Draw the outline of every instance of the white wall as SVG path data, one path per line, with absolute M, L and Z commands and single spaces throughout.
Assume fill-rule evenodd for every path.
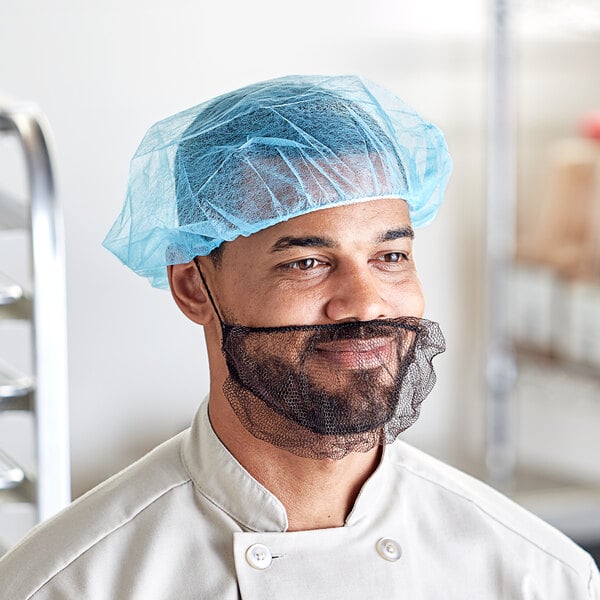
M 413 0 L 329 1 L 305 0 L 294 5 L 267 0 L 251 2 L 217 3 L 177 0 L 78 2 L 74 0 L 5 0 L 0 5 L 0 92 L 39 103 L 54 131 L 55 163 L 66 220 L 73 484 L 76 495 L 143 454 L 149 448 L 187 425 L 200 398 L 207 392 L 207 373 L 201 331 L 181 316 L 167 293 L 155 290 L 125 268 L 99 245 L 122 203 L 129 160 L 147 127 L 158 119 L 242 84 L 290 73 L 360 73 L 392 89 L 444 129 L 457 167 L 437 223 L 417 234 L 417 257 L 428 302 L 428 316 L 440 322 L 447 336 L 448 352 L 438 359 L 438 386 L 425 404 L 420 422 L 406 436 L 414 443 L 446 457 L 456 456 L 471 434 L 481 429 L 480 336 L 481 322 L 479 278 L 483 219 L 483 111 L 485 102 L 481 7 L 465 1 L 448 13 L 442 0 L 416 4 Z M 15 428 L 0 428 L 5 442 Z

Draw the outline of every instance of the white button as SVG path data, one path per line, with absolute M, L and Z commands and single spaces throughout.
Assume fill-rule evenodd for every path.
M 268 548 L 261 544 L 254 544 L 247 549 L 245 556 L 247 561 L 253 568 L 261 570 L 268 568 L 271 564 L 272 560 L 272 555 Z
M 376 547 L 377 551 L 382 558 L 391 562 L 395 562 L 400 558 L 402 553 L 400 545 L 394 540 L 390 538 L 382 538 L 377 542 Z

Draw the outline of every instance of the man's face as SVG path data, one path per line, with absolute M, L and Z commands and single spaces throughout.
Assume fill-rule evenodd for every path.
M 398 200 L 377 200 L 348 206 L 325 209 L 292 219 L 246 238 L 240 238 L 226 247 L 217 281 L 224 281 L 216 290 L 216 301 L 226 323 L 255 327 L 277 327 L 293 325 L 317 325 L 354 321 L 367 321 L 400 317 L 422 317 L 423 299 L 412 255 L 412 232 L 406 202 Z M 267 381 L 281 381 L 288 369 L 305 374 L 306 385 L 345 397 L 362 386 L 390 388 L 395 385 L 400 361 L 410 349 L 411 336 L 404 336 L 402 349 L 398 347 L 399 340 L 389 333 L 334 334 L 334 340 L 327 331 L 285 332 L 249 338 L 243 344 L 238 339 L 236 351 L 248 356 L 264 356 L 262 373 Z
M 388 429 L 393 432 L 390 439 L 416 419 L 423 394 L 412 392 L 413 374 L 404 392 L 405 377 L 414 360 L 424 303 L 412 256 L 412 231 L 405 201 L 384 199 L 316 211 L 227 244 L 219 267 L 204 258 L 201 265 L 217 307 L 225 324 L 223 346 L 229 376 L 222 389 L 238 417 L 253 435 L 304 456 L 338 458 L 353 450 L 370 448 L 388 438 Z M 222 333 L 216 317 L 213 321 L 214 335 Z
M 210 286 L 218 308 L 226 322 L 255 327 L 325 324 L 407 316 L 421 317 L 424 310 L 424 301 L 412 254 L 412 232 L 407 204 L 401 200 L 383 199 L 315 211 L 278 224 L 247 237 L 241 237 L 225 245 L 220 268 L 213 270 Z M 356 360 L 356 351 L 345 352 L 342 347 L 331 351 L 330 361 L 344 368 L 351 368 Z

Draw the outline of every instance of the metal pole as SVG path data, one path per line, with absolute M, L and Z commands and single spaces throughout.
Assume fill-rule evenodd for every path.
M 514 250 L 516 189 L 515 180 L 514 108 L 510 82 L 511 68 L 509 9 L 509 0 L 492 0 L 489 64 L 487 186 L 486 249 L 487 307 L 487 346 L 486 359 L 487 405 L 486 468 L 488 481 L 498 485 L 509 485 L 515 475 L 516 455 L 513 432 L 511 396 L 516 376 L 515 364 L 510 341 L 509 288 L 511 264 Z

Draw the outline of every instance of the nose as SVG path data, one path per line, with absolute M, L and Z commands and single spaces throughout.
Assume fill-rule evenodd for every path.
M 329 320 L 337 322 L 344 321 L 365 321 L 393 317 L 393 308 L 385 296 L 385 286 L 375 278 L 368 268 L 362 269 L 355 267 L 338 272 L 331 282 L 331 290 L 329 298 L 325 306 L 326 315 Z

